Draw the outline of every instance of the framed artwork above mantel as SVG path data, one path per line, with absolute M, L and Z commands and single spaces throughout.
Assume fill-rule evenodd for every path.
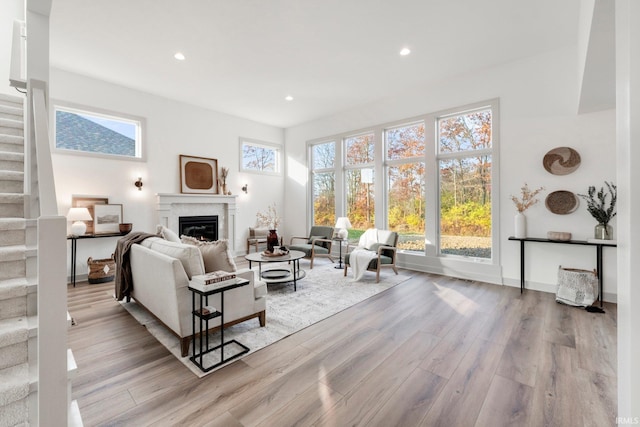
M 218 178 L 217 169 L 218 171 L 217 159 L 183 155 L 179 155 L 180 173 L 180 192 L 184 194 L 218 194 Z

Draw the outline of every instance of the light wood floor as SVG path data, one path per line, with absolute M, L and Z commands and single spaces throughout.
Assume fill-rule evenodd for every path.
M 69 332 L 69 341 L 80 371 L 73 383 L 73 399 L 77 399 L 85 425 L 267 426 L 505 426 L 614 426 L 617 411 L 616 350 L 616 305 L 605 303 L 606 315 L 557 304 L 553 295 L 528 290 L 521 296 L 519 289 L 460 280 L 415 272 L 410 280 L 248 356 L 199 380 L 164 348 L 113 299 L 113 284 L 91 285 L 84 283 L 69 289 L 69 311 L 77 323 Z

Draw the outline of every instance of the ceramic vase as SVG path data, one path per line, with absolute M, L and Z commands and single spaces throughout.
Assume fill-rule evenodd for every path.
M 267 238 L 267 251 L 272 253 L 274 250 L 274 246 L 279 246 L 279 239 L 277 234 L 277 230 L 273 229 L 270 229 Z
M 526 216 L 522 213 L 518 212 L 515 216 L 515 238 L 526 238 Z

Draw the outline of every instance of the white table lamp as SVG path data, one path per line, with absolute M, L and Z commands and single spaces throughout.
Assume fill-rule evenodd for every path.
M 73 207 L 68 210 L 67 216 L 67 220 L 73 222 L 70 230 L 72 235 L 80 236 L 85 234 L 86 230 L 86 224 L 82 221 L 88 221 L 93 220 L 87 208 L 77 207 Z
M 339 217 L 335 225 L 335 228 L 339 229 L 336 234 L 339 238 L 344 239 L 348 238 L 348 231 L 352 226 L 348 218 L 346 217 Z

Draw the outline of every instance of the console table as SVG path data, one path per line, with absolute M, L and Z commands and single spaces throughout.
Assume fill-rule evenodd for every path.
M 585 246 L 595 246 L 596 248 L 597 268 L 596 266 L 598 280 L 600 307 L 603 305 L 603 247 L 617 247 L 617 243 L 609 242 L 605 240 L 596 242 L 592 241 L 574 240 L 563 241 L 546 239 L 544 238 L 523 238 L 509 237 L 508 240 L 519 241 L 520 243 L 520 266 L 521 294 L 525 287 L 525 242 L 549 243 L 558 244 L 580 245 Z
M 108 237 L 120 237 L 126 235 L 128 233 L 122 233 L 117 233 L 94 234 L 76 235 L 68 235 L 66 240 L 71 240 L 71 269 L 70 273 L 73 286 L 76 287 L 76 266 L 77 244 L 77 240 L 84 239 L 90 239 Z

